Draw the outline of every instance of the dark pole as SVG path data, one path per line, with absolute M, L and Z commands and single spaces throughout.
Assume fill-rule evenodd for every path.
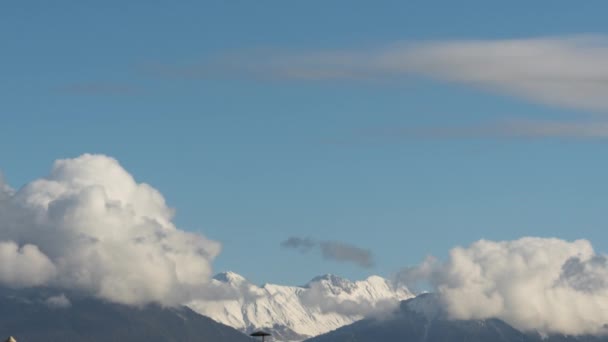
M 267 336 L 271 336 L 271 334 L 261 331 L 257 331 L 249 335 L 256 338 L 259 337 L 261 337 L 261 341 L 264 342 L 265 342 L 265 337 Z

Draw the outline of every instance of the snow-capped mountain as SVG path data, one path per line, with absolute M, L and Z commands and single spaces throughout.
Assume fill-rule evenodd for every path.
M 194 302 L 189 304 L 192 309 L 217 321 L 246 332 L 261 329 L 270 330 L 277 341 L 299 341 L 328 332 L 362 319 L 366 316 L 386 311 L 398 306 L 400 300 L 413 297 L 412 293 L 405 287 L 395 288 L 390 281 L 375 275 L 361 281 L 352 281 L 332 275 L 316 277 L 304 286 L 288 286 L 269 284 L 258 286 L 247 281 L 244 277 L 232 272 L 217 274 L 212 281 L 213 285 L 236 294 L 235 298 L 223 300 Z

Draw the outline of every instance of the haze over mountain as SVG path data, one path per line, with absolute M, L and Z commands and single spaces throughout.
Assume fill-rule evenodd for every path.
M 403 286 L 395 288 L 391 282 L 378 276 L 372 276 L 362 281 L 352 281 L 330 274 L 317 277 L 302 286 L 289 286 L 270 284 L 259 286 L 252 284 L 243 277 L 233 272 L 225 272 L 215 276 L 211 283 L 228 292 L 238 293 L 237 298 L 214 301 L 196 301 L 188 304 L 193 310 L 245 332 L 261 329 L 271 331 L 278 340 L 291 341 L 298 341 L 327 332 L 356 321 L 370 315 L 378 314 L 393 310 L 401 300 L 412 297 L 412 293 Z
M 463 320 L 448 319 L 439 298 L 436 294 L 423 294 L 411 299 L 401 302 L 400 306 L 390 315 L 386 315 L 380 318 L 367 318 L 323 335 L 307 340 L 307 342 L 366 342 L 391 341 L 444 342 L 459 341 L 478 342 L 604 342 L 608 341 L 608 336 L 551 334 L 547 335 L 534 331 L 524 332 L 516 329 L 504 321 L 495 318 Z

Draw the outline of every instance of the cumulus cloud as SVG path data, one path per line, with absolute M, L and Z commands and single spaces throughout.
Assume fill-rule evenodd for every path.
M 535 102 L 580 109 L 608 111 L 608 99 L 605 95 L 608 91 L 608 37 L 600 35 L 579 35 L 517 39 L 485 40 L 456 40 L 421 42 L 398 42 L 384 46 L 353 49 L 288 52 L 272 51 L 255 51 L 240 55 L 225 56 L 219 61 L 208 61 L 200 65 L 179 67 L 162 66 L 163 74 L 181 77 L 208 77 L 222 74 L 230 76 L 308 80 L 344 79 L 351 80 L 388 80 L 417 75 L 425 76 L 442 81 L 459 83 L 527 99 Z
M 608 321 L 608 263 L 605 256 L 596 253 L 587 240 L 567 241 L 556 239 L 528 237 L 512 241 L 494 241 L 480 240 L 467 247 L 457 247 L 451 250 L 448 259 L 442 262 L 431 257 L 420 266 L 407 268 L 400 275 L 403 282 L 429 281 L 439 295 L 448 316 L 454 319 L 476 319 L 499 318 L 524 331 L 537 331 L 544 334 L 557 333 L 573 335 L 588 334 L 605 334 Z
M 189 299 L 183 297 L 195 294 L 208 283 L 211 275 L 211 262 L 220 250 L 220 245 L 200 235 L 178 229 L 172 222 L 173 210 L 167 206 L 161 193 L 146 183 L 139 183 L 114 159 L 106 156 L 85 154 L 77 158 L 56 160 L 48 176 L 32 181 L 17 191 L 5 190 L 0 200 L 0 249 L 3 261 L 0 265 L 0 283 L 15 287 L 43 285 L 84 291 L 98 297 L 125 304 L 141 304 L 153 302 L 169 305 L 182 303 Z
M 12 287 L 20 287 L 35 286 L 45 284 L 55 275 L 56 271 L 54 264 L 35 245 L 27 244 L 20 247 L 13 241 L 5 242 L 0 241 L 0 284 Z
M 560 282 L 579 291 L 591 293 L 594 293 L 602 290 L 608 288 L 608 259 L 603 255 L 596 255 L 587 260 L 582 260 L 578 257 L 572 257 L 565 262 L 562 268 L 562 273 L 560 277 Z
M 0 170 L 0 201 L 6 200 L 12 195 L 14 191 L 6 182 L 4 176 L 4 175 Z
M 282 247 L 287 248 L 296 249 L 303 253 L 306 253 L 318 247 L 318 250 L 324 259 L 333 261 L 353 263 L 364 268 L 370 268 L 374 266 L 373 254 L 370 250 L 351 245 L 346 243 L 335 241 L 317 241 L 309 238 L 291 237 L 281 243 Z

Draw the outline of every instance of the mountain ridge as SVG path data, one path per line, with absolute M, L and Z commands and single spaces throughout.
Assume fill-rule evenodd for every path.
M 122 340 L 136 342 L 193 342 L 203 340 L 230 342 L 253 342 L 251 338 L 233 328 L 201 315 L 184 306 L 176 307 L 166 307 L 156 304 L 150 304 L 139 306 L 132 306 L 114 303 L 75 292 L 49 288 L 36 288 L 18 289 L 0 288 L 0 338 L 13 336 L 20 342 L 56 341 L 67 342 L 102 342 Z
M 251 283 L 237 273 L 228 271 L 220 273 L 213 277 L 212 285 L 239 293 L 238 298 L 213 301 L 201 301 L 189 303 L 188 306 L 195 311 L 246 333 L 261 329 L 270 331 L 278 340 L 291 341 L 300 341 L 354 322 L 378 311 L 384 311 L 388 307 L 398 304 L 400 300 L 413 297 L 412 293 L 405 287 L 394 287 L 390 281 L 378 276 L 371 276 L 363 280 L 353 281 L 331 274 L 326 274 L 315 277 L 306 284 L 299 286 L 290 286 L 267 283 L 258 286 Z

